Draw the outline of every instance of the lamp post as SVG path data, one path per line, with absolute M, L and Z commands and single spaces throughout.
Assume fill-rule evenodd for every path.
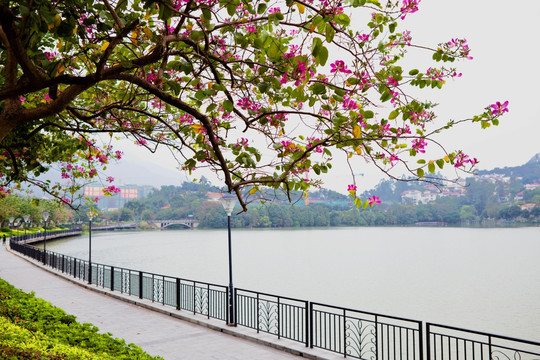
M 29 220 L 29 215 L 24 215 L 23 217 L 24 223 L 25 235 L 25 239 L 26 241 L 27 232 L 27 228 Z
M 89 284 L 92 284 L 92 262 L 91 258 L 92 252 L 92 222 L 94 215 L 93 211 L 88 211 L 87 213 L 89 221 L 89 250 L 88 271 L 88 280 Z
M 47 223 L 49 219 L 50 214 L 46 211 L 42 213 L 42 217 L 44 222 L 44 255 L 43 262 L 46 266 L 47 265 L 46 246 L 46 239 L 47 233 L 46 235 L 47 227 Z
M 9 220 L 10 238 L 10 242 L 11 242 L 13 234 L 13 232 L 12 228 L 15 218 L 13 217 L 11 217 L 7 220 Z
M 228 192 L 227 194 L 223 195 L 220 201 L 224 208 L 227 214 L 228 220 L 228 246 L 229 268 L 229 299 L 228 304 L 229 308 L 228 315 L 228 325 L 233 326 L 235 325 L 234 303 L 232 269 L 232 257 L 231 234 L 231 215 L 235 205 L 236 201 L 236 197 Z

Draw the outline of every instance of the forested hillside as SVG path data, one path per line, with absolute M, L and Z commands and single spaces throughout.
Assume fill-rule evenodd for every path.
M 310 192 L 307 197 L 302 192 L 292 193 L 294 203 L 290 205 L 284 196 L 269 192 L 264 196 L 273 198 L 272 202 L 260 202 L 249 204 L 249 212 L 232 215 L 232 226 L 261 228 L 272 227 L 345 226 L 392 225 L 411 225 L 419 223 L 474 224 L 488 224 L 516 222 L 537 223 L 540 218 L 540 156 L 536 155 L 528 162 L 521 166 L 479 172 L 477 176 L 471 177 L 461 184 L 439 189 L 428 183 L 386 180 L 381 182 L 371 191 L 364 193 L 364 197 L 378 195 L 383 202 L 374 207 L 363 210 L 355 208 L 348 196 L 326 189 Z M 181 219 L 193 215 L 200 223 L 200 227 L 215 228 L 226 226 L 226 215 L 218 201 L 221 191 L 204 179 L 199 183 L 184 183 L 180 186 L 164 186 L 151 192 L 147 198 L 129 202 L 124 209 L 106 214 L 112 219 L 124 220 Z

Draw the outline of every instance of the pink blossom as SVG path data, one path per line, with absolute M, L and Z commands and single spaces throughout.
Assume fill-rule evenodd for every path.
M 427 146 L 427 142 L 422 138 L 418 139 L 414 139 L 412 148 L 421 153 L 425 153 L 425 149 L 423 149 Z
M 114 181 L 114 177 L 110 176 L 109 175 L 106 179 L 107 182 L 112 183 Z
M 360 41 L 365 42 L 369 41 L 370 37 L 369 34 L 362 34 L 358 35 L 358 36 L 360 40 Z
M 147 144 L 147 142 L 144 138 L 140 138 L 136 140 L 135 143 L 137 145 L 143 146 Z
M 273 7 L 275 8 L 270 8 L 269 11 L 270 14 L 281 13 L 281 11 L 280 7 Z
M 508 112 L 508 106 L 509 102 L 507 101 L 501 104 L 498 100 L 495 104 L 491 104 L 490 107 L 492 108 L 491 111 L 492 115 L 503 114 L 504 112 Z
M 414 13 L 418 11 L 418 5 L 421 0 L 403 0 L 403 5 L 400 10 L 402 14 L 401 19 L 405 19 L 406 15 L 410 13 Z
M 61 173 L 61 178 L 64 179 L 69 179 L 70 177 L 70 175 L 68 173 L 64 172 Z
M 399 86 L 399 84 L 397 80 L 396 80 L 391 76 L 389 76 L 388 79 L 387 84 L 391 86 Z
M 348 187 L 348 189 L 346 190 L 351 191 L 357 191 L 357 186 L 353 184 L 349 184 Z
M 344 61 L 340 60 L 338 60 L 331 64 L 331 73 L 341 72 L 347 74 L 349 74 L 353 72 L 347 68 L 347 66 Z
M 375 204 L 381 203 L 381 201 L 379 197 L 377 196 L 373 196 L 367 200 L 369 200 L 369 205 L 372 206 Z

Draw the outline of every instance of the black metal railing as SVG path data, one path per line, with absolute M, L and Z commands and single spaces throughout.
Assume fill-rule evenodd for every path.
M 60 238 L 62 237 L 75 236 L 82 234 L 82 228 L 78 227 L 77 228 L 67 229 L 65 230 L 51 231 L 36 233 L 31 233 L 19 235 L 15 235 L 11 237 L 12 240 L 19 243 L 21 242 L 25 243 L 30 242 L 39 242 L 45 239 L 50 240 Z
M 540 359 L 540 343 L 469 330 L 430 323 L 426 323 L 426 329 L 427 335 L 426 339 L 428 360 L 478 359 L 481 360 L 487 359 L 502 360 L 536 360 Z
M 312 346 L 339 353 L 351 357 L 363 359 L 404 359 L 423 360 L 422 335 L 422 323 L 418 321 L 339 307 L 315 303 L 310 303 L 310 327 L 310 342 Z
M 233 323 L 262 332 L 302 343 L 311 348 L 319 348 L 353 358 L 381 360 L 511 360 L 540 360 L 540 343 L 430 323 L 425 323 L 425 332 L 421 321 L 344 308 L 242 289 L 235 289 L 234 313 L 236 317 Z M 224 286 L 96 263 L 49 251 L 18 242 L 13 239 L 9 243 L 13 250 L 69 275 L 107 289 L 149 300 L 164 306 L 169 306 L 229 323 L 228 314 L 228 287 Z
M 301 300 L 285 297 L 241 289 L 235 289 L 236 319 L 236 324 L 254 329 L 258 332 L 263 332 L 285 338 L 303 343 L 309 347 L 308 334 L 309 330 L 308 313 L 308 301 Z

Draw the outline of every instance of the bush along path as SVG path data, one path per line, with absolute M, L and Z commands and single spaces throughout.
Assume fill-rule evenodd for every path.
M 65 314 L 65 311 L 41 299 L 35 297 L 33 293 L 26 293 L 17 289 L 2 279 L 0 279 L 0 359 L 113 359 L 164 360 L 160 357 L 154 357 L 146 353 L 139 347 L 133 344 L 127 344 L 124 340 L 113 338 L 111 333 L 104 334 L 98 333 L 99 329 L 94 325 L 87 323 L 82 324 L 76 321 L 76 316 Z

